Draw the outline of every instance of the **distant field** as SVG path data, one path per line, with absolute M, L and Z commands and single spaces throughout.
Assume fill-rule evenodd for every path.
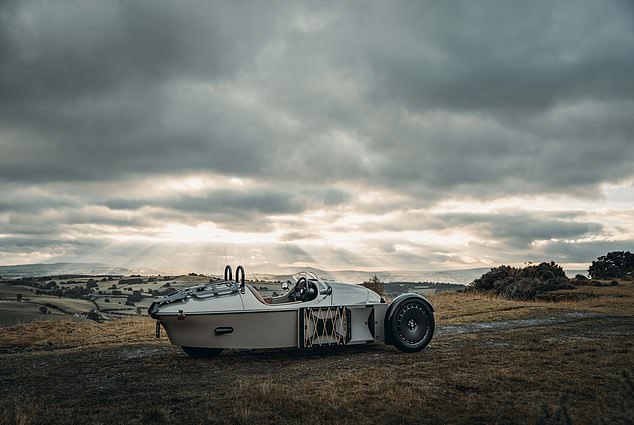
M 0 326 L 28 322 L 35 320 L 49 320 L 58 318 L 77 313 L 87 312 L 95 307 L 93 303 L 87 300 L 54 297 L 50 296 L 38 295 L 31 292 L 31 288 L 19 286 L 12 287 L 0 286 Z M 46 307 L 47 314 L 40 312 L 40 307 Z M 18 301 L 16 295 L 22 293 L 22 300 Z
M 22 323 L 26 323 L 37 320 L 44 320 L 59 319 L 65 317 L 66 315 L 58 311 L 51 311 L 51 314 L 43 314 L 39 311 L 40 305 L 27 302 L 7 301 L 0 301 L 0 325 L 5 326 L 15 325 Z
M 197 360 L 187 357 L 180 349 L 169 344 L 164 334 L 160 340 L 154 339 L 154 321 L 139 317 L 103 323 L 73 317 L 4 328 L 0 334 L 0 424 L 152 423 L 225 424 L 278 423 L 292 424 L 513 423 L 538 424 L 631 424 L 634 417 L 634 282 L 621 282 L 615 287 L 584 287 L 566 292 L 577 295 L 578 301 L 556 302 L 522 302 L 464 293 L 445 293 L 431 297 L 436 308 L 437 328 L 432 344 L 420 353 L 404 354 L 389 346 L 372 345 L 331 350 L 228 350 L 216 359 Z
M 18 284 L 14 282 L 0 282 L 0 326 L 4 326 L 29 322 L 35 320 L 46 320 L 62 318 L 66 315 L 85 314 L 96 309 L 108 316 L 115 318 L 122 316 L 137 315 L 140 311 L 143 315 L 156 296 L 150 295 L 151 291 L 165 291 L 169 281 L 169 286 L 177 289 L 202 283 L 207 282 L 209 278 L 198 276 L 184 276 L 168 281 L 161 280 L 149 282 L 146 276 L 143 283 L 123 284 L 116 278 L 109 278 L 84 276 L 68 278 L 50 278 L 42 281 L 38 280 L 31 280 L 24 284 Z M 79 297 L 75 296 L 57 296 L 46 292 L 51 290 L 70 291 L 92 286 L 89 291 Z M 129 297 L 136 291 L 142 291 L 142 300 L 134 302 L 134 306 L 125 305 Z M 48 314 L 42 314 L 39 310 L 41 306 L 47 306 Z M 22 294 L 22 300 L 18 302 L 18 294 Z

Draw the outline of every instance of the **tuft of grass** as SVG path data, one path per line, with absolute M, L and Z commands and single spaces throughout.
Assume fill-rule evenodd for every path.
M 27 402 L 16 397 L 8 398 L 5 403 L 0 404 L 0 424 L 25 425 L 32 425 L 42 423 L 39 419 L 40 415 L 41 406 L 38 402 L 34 400 Z
M 542 405 L 542 415 L 537 419 L 536 424 L 539 425 L 572 425 L 573 423 L 565 403 L 565 397 L 561 396 L 559 400 L 557 407 L 553 410 L 549 409 L 547 405 Z
M 151 406 L 144 410 L 141 415 L 141 419 L 143 423 L 158 424 L 163 424 L 170 423 L 170 417 L 169 410 L 161 406 Z

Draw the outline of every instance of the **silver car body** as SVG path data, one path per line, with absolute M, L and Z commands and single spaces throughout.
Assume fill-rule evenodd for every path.
M 149 309 L 149 314 L 157 320 L 157 336 L 162 325 L 172 344 L 184 347 L 221 348 L 234 348 L 239 349 L 293 347 L 308 348 L 317 346 L 362 344 L 376 342 L 386 342 L 386 315 L 390 306 L 376 293 L 360 285 L 326 282 L 311 272 L 304 272 L 294 275 L 289 282 L 288 293 L 265 301 L 253 287 L 244 283 L 244 271 L 242 283 L 228 279 L 185 289 L 157 299 Z M 306 301 L 293 301 L 293 292 L 298 286 L 298 282 L 316 288 L 316 297 Z M 421 298 L 416 294 L 407 294 Z

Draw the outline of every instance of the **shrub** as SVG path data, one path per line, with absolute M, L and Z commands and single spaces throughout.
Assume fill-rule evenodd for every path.
M 384 284 L 378 277 L 375 273 L 369 280 L 362 283 L 361 285 L 375 292 L 380 295 L 385 295 L 385 291 Z
M 605 279 L 626 278 L 630 278 L 634 276 L 634 254 L 622 251 L 613 251 L 615 252 L 610 252 L 606 255 L 597 258 L 588 269 L 589 275 L 594 279 Z
M 535 298 L 546 292 L 563 289 L 573 289 L 576 287 L 571 284 L 562 268 L 553 262 L 549 263 L 544 262 L 538 265 L 532 265 L 522 268 L 516 268 L 504 265 L 492 269 L 480 278 L 473 281 L 468 289 L 473 291 L 491 293 L 508 298 L 526 300 Z
M 133 294 L 128 296 L 127 301 L 132 303 L 139 302 L 142 300 L 142 296 L 140 291 L 133 291 Z

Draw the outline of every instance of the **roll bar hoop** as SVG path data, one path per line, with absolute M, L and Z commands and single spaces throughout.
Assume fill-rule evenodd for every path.
M 238 265 L 236 269 L 236 283 L 239 283 L 239 286 L 242 292 L 243 294 L 245 290 L 245 273 L 244 268 L 240 265 Z
M 232 269 L 230 265 L 226 265 L 224 272 L 224 279 L 225 281 L 229 281 L 233 280 L 232 271 Z

